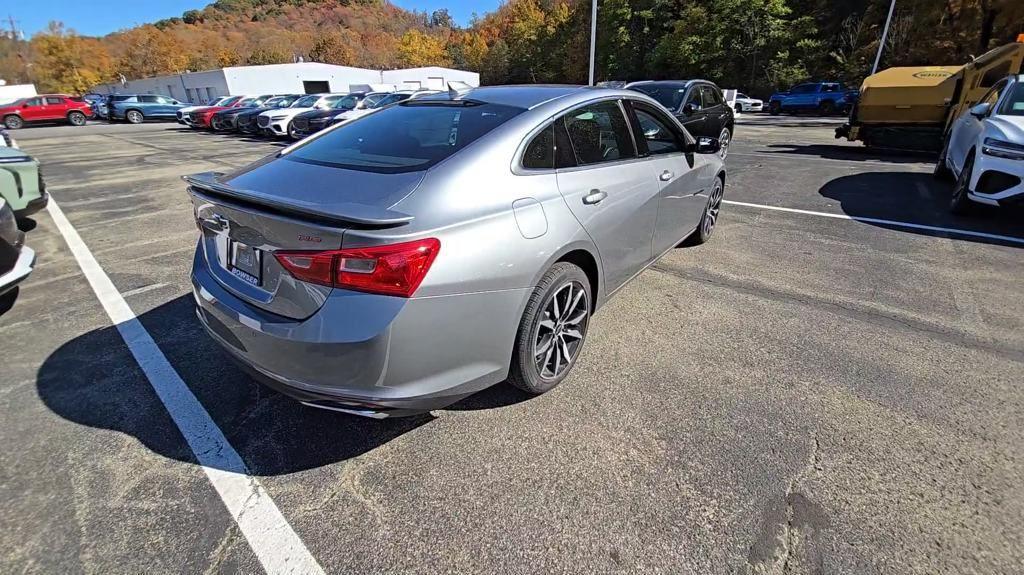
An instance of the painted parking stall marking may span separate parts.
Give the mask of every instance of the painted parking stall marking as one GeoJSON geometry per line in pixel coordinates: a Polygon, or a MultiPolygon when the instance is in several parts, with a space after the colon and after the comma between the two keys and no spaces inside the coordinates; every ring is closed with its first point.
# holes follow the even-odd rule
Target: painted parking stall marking
{"type": "Polygon", "coordinates": [[[1024,238],[979,232],[975,231],[926,225],[890,220],[814,211],[728,200],[723,200],[724,204],[791,213],[846,220],[914,229],[993,240],[1024,245],[1024,238]]]}
{"type": "Polygon", "coordinates": [[[202,405],[189,389],[113,284],[52,197],[47,209],[99,300],[170,415],[263,567],[269,574],[322,574],[323,570],[279,510],[258,479],[249,474],[244,462],[202,405]]]}

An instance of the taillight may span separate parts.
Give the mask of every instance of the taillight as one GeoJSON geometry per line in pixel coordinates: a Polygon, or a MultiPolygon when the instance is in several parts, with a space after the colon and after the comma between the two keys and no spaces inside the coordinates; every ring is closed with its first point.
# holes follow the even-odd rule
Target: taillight
{"type": "Polygon", "coordinates": [[[273,253],[279,263],[296,278],[307,282],[365,292],[404,297],[411,297],[423,280],[440,248],[440,242],[435,237],[409,242],[371,247],[321,251],[278,251],[273,253]]]}

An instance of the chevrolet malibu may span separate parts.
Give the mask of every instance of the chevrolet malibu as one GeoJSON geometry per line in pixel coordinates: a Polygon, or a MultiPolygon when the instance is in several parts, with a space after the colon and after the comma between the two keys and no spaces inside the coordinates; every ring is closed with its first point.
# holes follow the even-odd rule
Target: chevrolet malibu
{"type": "Polygon", "coordinates": [[[409,100],[327,130],[235,172],[186,176],[200,234],[191,272],[198,315],[210,335],[255,378],[311,406],[376,418],[421,412],[442,407],[504,380],[536,395],[552,389],[570,373],[584,346],[591,316],[628,281],[683,240],[699,245],[712,236],[722,202],[725,173],[717,139],[693,137],[654,100],[638,92],[596,88],[535,86],[479,88],[409,100]]]}

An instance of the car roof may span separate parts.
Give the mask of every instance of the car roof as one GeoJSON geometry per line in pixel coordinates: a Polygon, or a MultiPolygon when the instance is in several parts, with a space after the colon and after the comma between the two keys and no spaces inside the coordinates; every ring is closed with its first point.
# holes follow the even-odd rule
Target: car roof
{"type": "Polygon", "coordinates": [[[648,80],[632,82],[626,84],[625,88],[630,89],[636,87],[645,85],[686,88],[695,83],[705,83],[714,85],[714,83],[708,80],[700,79],[686,79],[680,80],[648,80]]]}
{"type": "Polygon", "coordinates": [[[448,91],[443,91],[418,98],[417,101],[471,100],[528,109],[535,107],[545,102],[584,90],[593,89],[586,86],[572,85],[510,85],[506,86],[490,86],[474,88],[460,92],[454,99],[448,91]]]}

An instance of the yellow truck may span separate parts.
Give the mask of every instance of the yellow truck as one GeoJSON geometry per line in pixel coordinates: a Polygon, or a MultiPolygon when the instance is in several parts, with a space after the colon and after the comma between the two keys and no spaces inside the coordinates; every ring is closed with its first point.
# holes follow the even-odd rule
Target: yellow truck
{"type": "Polygon", "coordinates": [[[1017,41],[989,51],[966,65],[954,66],[895,67],[884,70],[866,78],[861,87],[859,100],[852,109],[848,123],[836,129],[836,137],[863,142],[867,147],[940,152],[953,121],[982,98],[992,85],[1009,75],[1024,73],[1024,33],[1017,41]]]}

